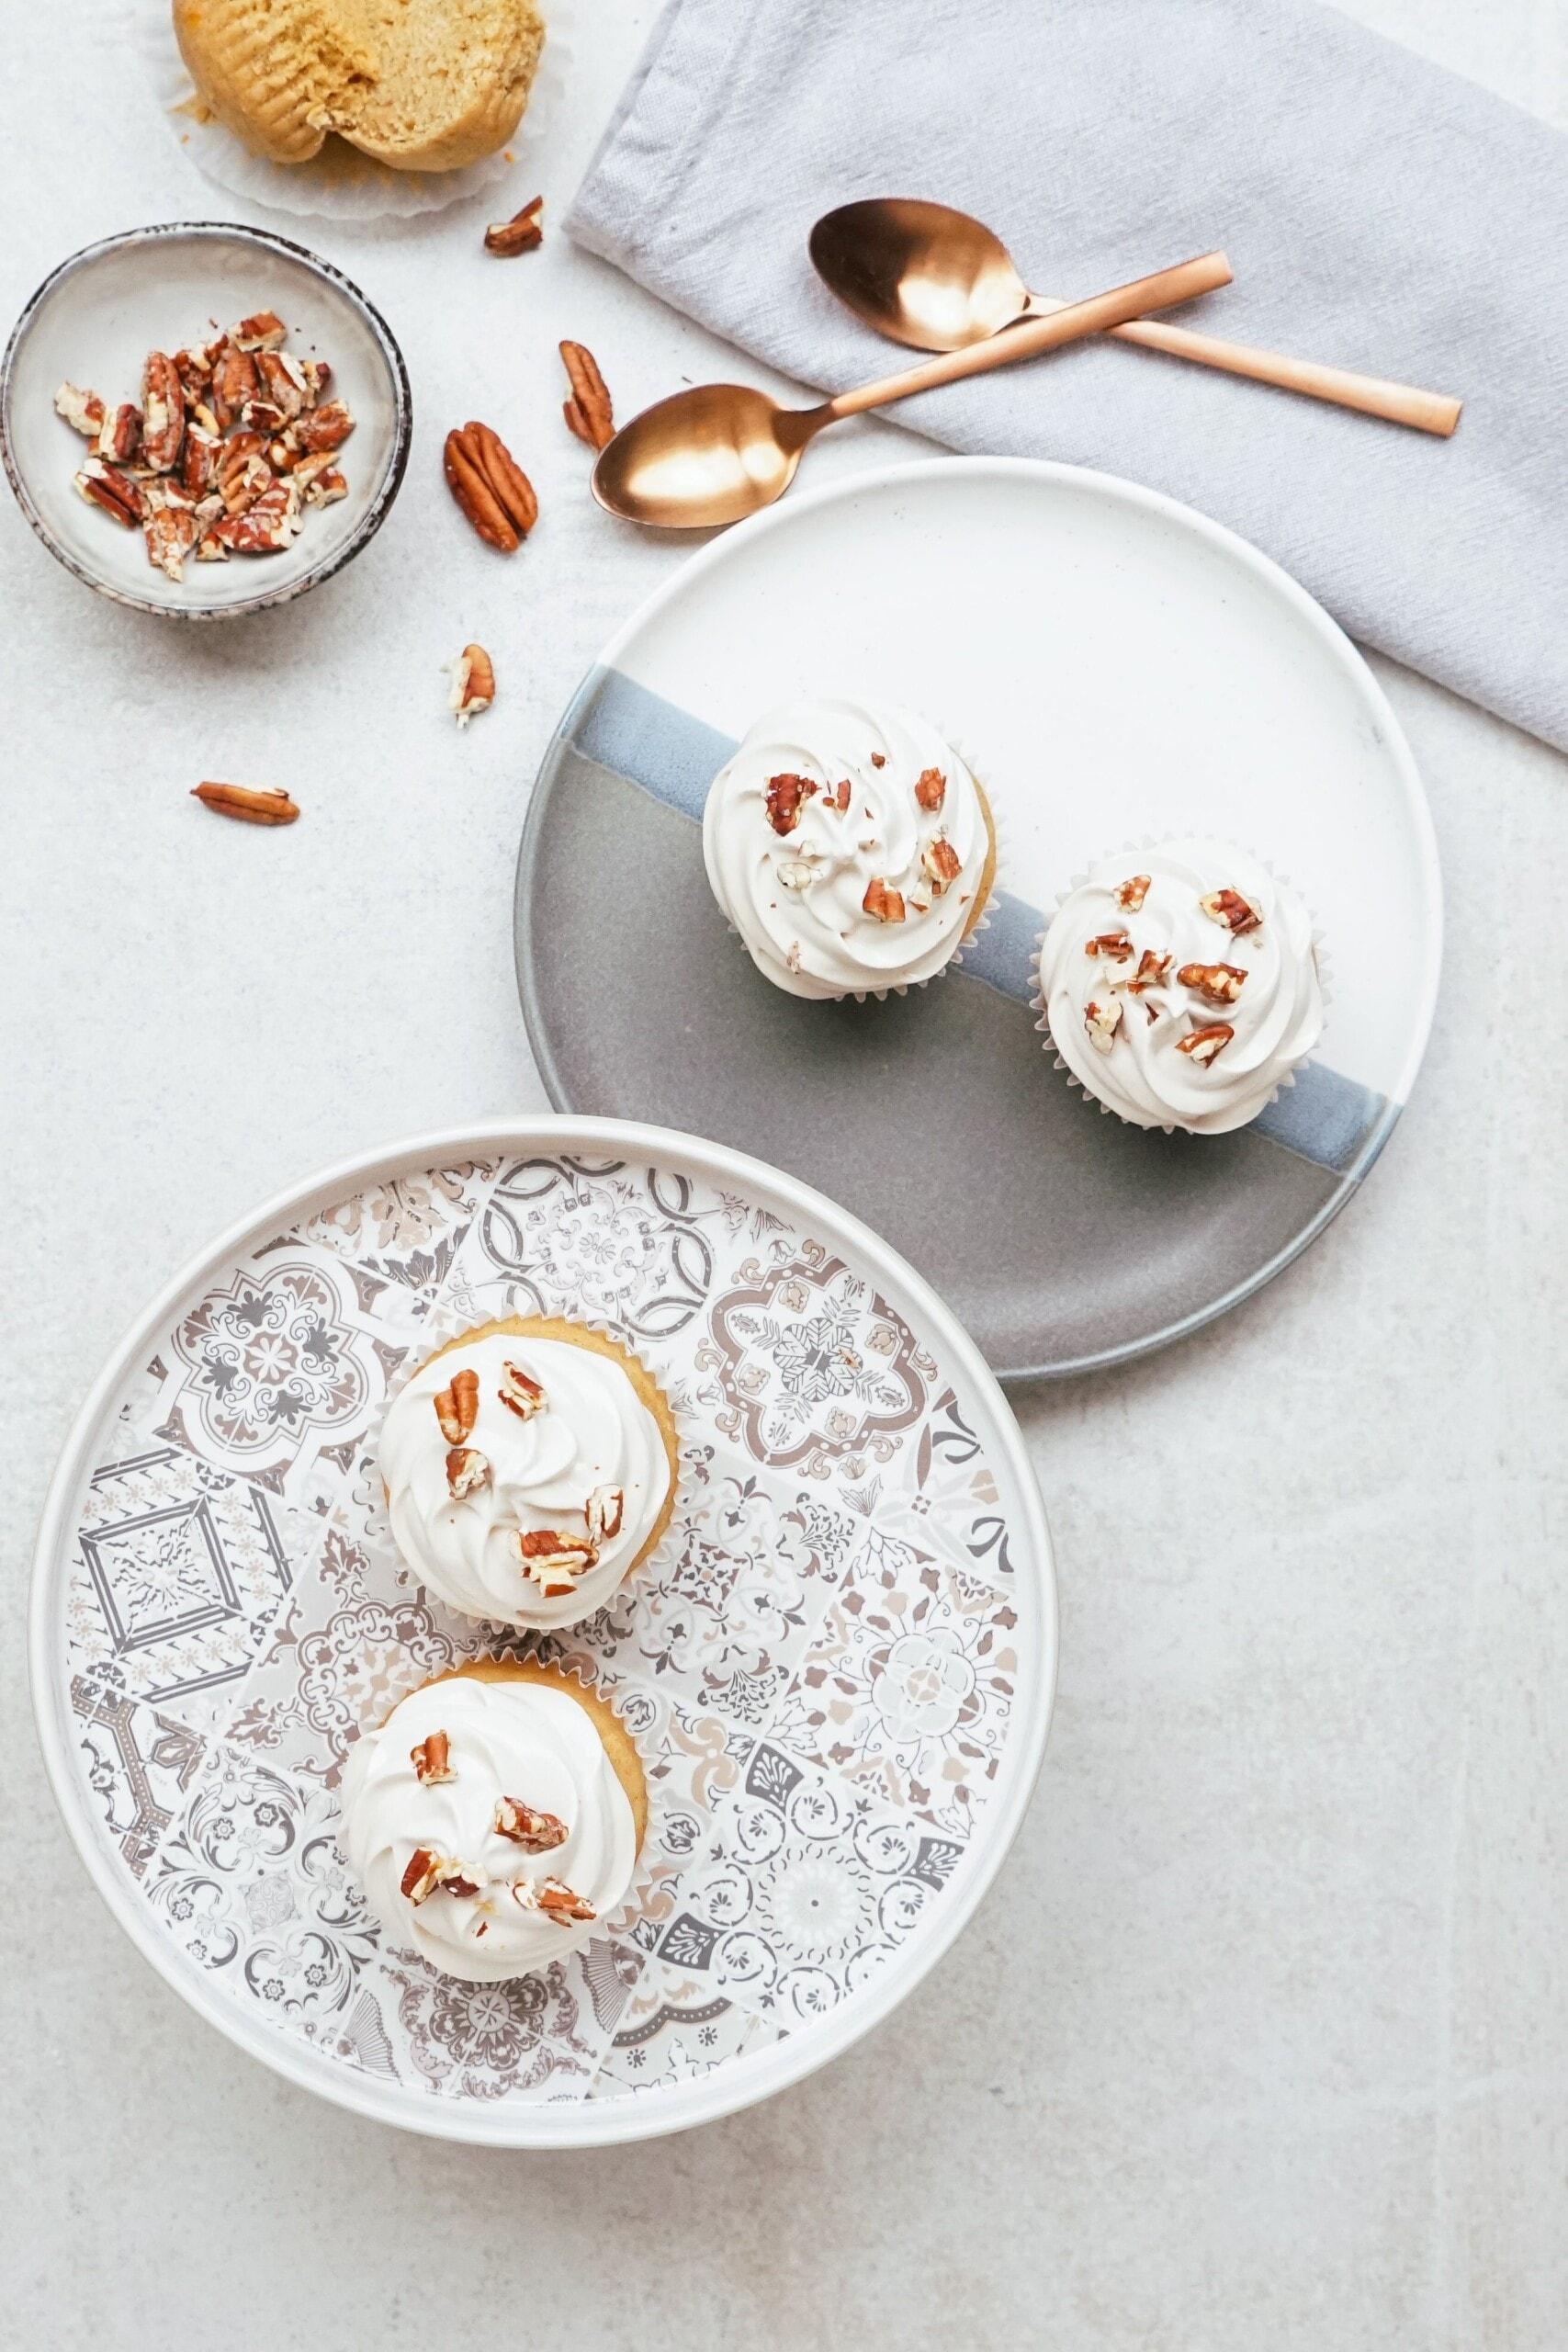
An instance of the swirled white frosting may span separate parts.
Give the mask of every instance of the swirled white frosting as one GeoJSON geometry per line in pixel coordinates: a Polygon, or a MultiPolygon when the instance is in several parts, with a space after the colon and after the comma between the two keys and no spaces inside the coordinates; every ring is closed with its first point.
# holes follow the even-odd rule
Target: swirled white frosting
{"type": "Polygon", "coordinates": [[[1131,1124],[1213,1135],[1252,1121],[1319,1039],[1325,1011],[1309,915],[1300,898],[1253,858],[1214,840],[1187,839],[1102,859],[1062,903],[1047,928],[1040,961],[1041,993],[1055,1050],[1087,1091],[1131,1124]],[[1201,903],[1227,888],[1240,895],[1262,920],[1238,933],[1201,903]],[[1140,904],[1129,886],[1137,876],[1148,880],[1140,904]],[[1216,1042],[1199,1034],[1218,1028],[1231,1033],[1216,1042]],[[1209,975],[1208,986],[1180,976],[1184,971],[1209,975]],[[1163,966],[1164,978],[1151,983],[1150,969],[1163,966]],[[1234,991],[1234,999],[1216,1001],[1214,989],[1234,991]]]}
{"type": "Polygon", "coordinates": [[[366,1730],[350,1752],[343,1781],[340,1842],[390,1939],[450,1974],[479,1982],[498,1981],[546,1967],[584,1944],[626,1897],[636,1871],[637,1836],[634,1811],[588,1712],[565,1691],[518,1679],[496,1681],[459,1676],[424,1685],[398,1705],[380,1728],[366,1730]],[[564,1842],[546,1852],[529,1852],[493,1826],[502,1798],[555,1816],[568,1832],[564,1842]],[[440,1884],[417,1905],[400,1891],[412,1859],[420,1851],[461,1864],[470,1894],[440,1884]],[[536,1906],[536,1893],[547,1879],[558,1881],[592,1907],[595,1919],[563,1923],[536,1906]],[[449,1779],[426,1784],[418,1778],[411,1751],[438,1730],[447,1735],[449,1779]]]}
{"type": "Polygon", "coordinates": [[[704,851],[710,883],[720,907],[766,978],[796,997],[822,1000],[925,982],[948,965],[974,921],[992,842],[971,771],[928,720],[889,705],[824,699],[783,706],[760,718],[712,784],[704,811],[704,851]],[[770,813],[769,787],[780,777],[805,784],[792,825],[782,833],[770,813]],[[957,856],[953,878],[932,877],[921,859],[938,838],[957,856]],[[876,883],[897,895],[903,915],[887,921],[866,910],[876,883]],[[921,807],[916,786],[931,770],[944,781],[940,808],[921,807]]]}
{"type": "Polygon", "coordinates": [[[618,1362],[585,1346],[501,1331],[439,1353],[414,1374],[387,1410],[378,1455],[394,1538],[403,1556],[432,1592],[469,1615],[524,1627],[561,1627],[588,1617],[611,1597],[650,1537],[671,1487],[670,1462],[659,1424],[618,1362]],[[552,1531],[581,1541],[586,1534],[588,1498],[602,1488],[619,1488],[623,1498],[619,1531],[600,1540],[592,1566],[571,1577],[529,1575],[516,1551],[517,1535],[552,1531]],[[465,1368],[478,1374],[478,1412],[463,1444],[483,1456],[489,1472],[471,1491],[454,1498],[447,1468],[448,1443],[434,1400],[465,1368]],[[540,1384],[543,1408],[523,1419],[501,1398],[509,1363],[540,1384]],[[546,1583],[570,1584],[570,1590],[547,1592],[546,1583]]]}

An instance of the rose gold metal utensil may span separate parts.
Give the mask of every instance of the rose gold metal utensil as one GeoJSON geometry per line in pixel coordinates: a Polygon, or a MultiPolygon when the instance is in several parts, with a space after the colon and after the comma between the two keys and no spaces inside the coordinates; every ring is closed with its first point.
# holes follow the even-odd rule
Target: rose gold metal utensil
{"type": "Polygon", "coordinates": [[[938,386],[1022,359],[1227,284],[1233,273],[1223,253],[1213,253],[1020,324],[1003,337],[974,345],[805,410],[784,408],[756,388],[727,384],[696,387],[658,402],[625,426],[599,455],[592,481],[595,497],[608,511],[638,523],[678,528],[709,527],[732,522],[771,504],[789,486],[809,441],[828,424],[938,386]]]}
{"type": "MultiPolygon", "coordinates": [[[[826,285],[864,322],[893,340],[919,348],[945,351],[970,347],[1022,321],[1058,312],[1055,300],[1029,292],[1000,240],[980,222],[949,207],[919,199],[883,198],[854,202],[829,212],[817,222],[809,237],[810,258],[826,285]]],[[[1107,330],[1120,339],[1446,437],[1457,425],[1462,403],[1456,399],[1346,370],[1263,351],[1158,322],[1137,319],[1107,330]]]]}

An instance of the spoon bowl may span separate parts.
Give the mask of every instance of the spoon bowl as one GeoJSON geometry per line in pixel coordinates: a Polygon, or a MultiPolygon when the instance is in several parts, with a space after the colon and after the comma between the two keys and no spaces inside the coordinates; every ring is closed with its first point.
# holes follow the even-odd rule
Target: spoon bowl
{"type": "Polygon", "coordinates": [[[987,226],[953,208],[917,198],[886,198],[853,201],[824,215],[811,230],[808,244],[812,265],[829,289],[869,325],[889,338],[917,348],[947,352],[984,340],[1028,313],[1032,298],[1004,245],[987,226]]]}
{"type": "Polygon", "coordinates": [[[780,497],[793,478],[810,431],[798,430],[796,421],[805,413],[784,410],[755,387],[720,383],[683,390],[649,407],[623,427],[599,455],[592,476],[593,494],[601,505],[628,520],[664,527],[714,526],[740,519],[780,497]]]}

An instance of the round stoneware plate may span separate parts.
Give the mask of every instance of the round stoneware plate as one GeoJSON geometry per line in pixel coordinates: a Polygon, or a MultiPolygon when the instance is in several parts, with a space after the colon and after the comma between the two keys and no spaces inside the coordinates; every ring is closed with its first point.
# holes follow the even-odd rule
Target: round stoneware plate
{"type": "Polygon", "coordinates": [[[528,1034],[558,1107],[651,1117],[758,1152],[842,1200],[883,1232],[942,1292],[1003,1379],[1073,1372],[1132,1356],[1195,1329],[1279,1272],[1349,1198],[1386,1139],[1416,1077],[1431,1019],[1440,954],[1440,887],[1428,813],[1407,745],[1367,665],[1325,612],[1269,560],[1190,510],[1111,476],[1021,459],[935,459],[800,495],[705,547],[616,635],[559,724],[529,808],[516,891],[518,970],[528,1034]],[[754,718],[773,703],[816,693],[886,696],[929,712],[976,770],[997,811],[1002,845],[999,899],[957,971],[886,1002],[799,1003],[761,978],[716,910],[704,876],[699,818],[709,780],[754,718]],[[1054,1066],[1034,1024],[1032,951],[1048,907],[1093,858],[1122,846],[1191,831],[1218,834],[1256,851],[1303,892],[1319,926],[1333,995],[1319,1056],[1249,1130],[1212,1139],[1142,1132],[1098,1113],[1054,1066]]]}
{"type": "Polygon", "coordinates": [[[201,2015],[294,2082],[385,2121],[495,2146],[582,2146],[670,2132],[740,2108],[801,2078],[887,2015],[948,1948],[985,1893],[1027,1807],[1046,1738],[1055,1666],[1055,1581],[1043,1506],[1011,1414],[974,1345],[924,1283],[862,1224],[795,1181],[724,1148],[646,1126],[545,1117],[432,1136],[347,1164],[273,1202],[189,1265],[116,1350],[73,1430],[47,1503],[32,1589],[31,1668],[39,1734],[58,1801],[96,1885],[145,1956],[201,2015]],[[352,1741],[407,1690],[465,1656],[506,1645],[427,1597],[390,1548],[372,1443],[386,1394],[444,1333],[513,1312],[570,1315],[611,1329],[642,1356],[673,1403],[682,1435],[682,1475],[671,1537],[608,1609],[548,1645],[615,1703],[645,1758],[650,1815],[635,1894],[580,1955],[505,1984],[446,1979],[386,1939],[336,1847],[340,1773],[352,1741]]]}
{"type": "Polygon", "coordinates": [[[17,322],[0,367],[0,449],[13,491],[39,537],[75,577],[124,605],[170,617],[204,620],[237,616],[288,601],[341,570],[376,534],[399,492],[408,456],[412,408],[404,362],[388,326],[359,288],[327,263],[289,240],[238,223],[181,222],[130,231],[85,249],[63,262],[34,293],[17,322]],[[178,583],[150,564],[141,529],[123,529],[73,488],[90,445],[54,413],[54,392],[65,380],[97,393],[108,406],[141,399],[143,363],[149,349],[175,350],[266,308],[287,321],[288,352],[331,364],[333,397],[346,400],[356,424],[337,461],[348,485],[346,497],[321,509],[306,508],[299,536],[279,553],[205,564],[187,559],[178,583]]]}

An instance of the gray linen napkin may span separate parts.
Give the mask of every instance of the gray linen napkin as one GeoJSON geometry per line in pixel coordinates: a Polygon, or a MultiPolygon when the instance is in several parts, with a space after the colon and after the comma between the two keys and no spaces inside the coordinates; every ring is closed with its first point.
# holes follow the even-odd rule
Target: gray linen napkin
{"type": "Polygon", "coordinates": [[[1525,114],[1307,0],[671,0],[570,214],[569,232],[666,300],[800,380],[834,391],[897,366],[897,349],[859,326],[814,280],[805,238],[818,212],[857,195],[917,193],[954,204],[990,222],[1036,290],[1064,299],[1092,292],[1216,244],[1229,252],[1237,282],[1171,316],[1222,334],[1465,396],[1466,413],[1449,443],[1102,340],[904,404],[899,418],[957,449],[1045,456],[1112,470],[1186,499],[1277,557],[1359,639],[1568,750],[1568,141],[1525,114]]]}

